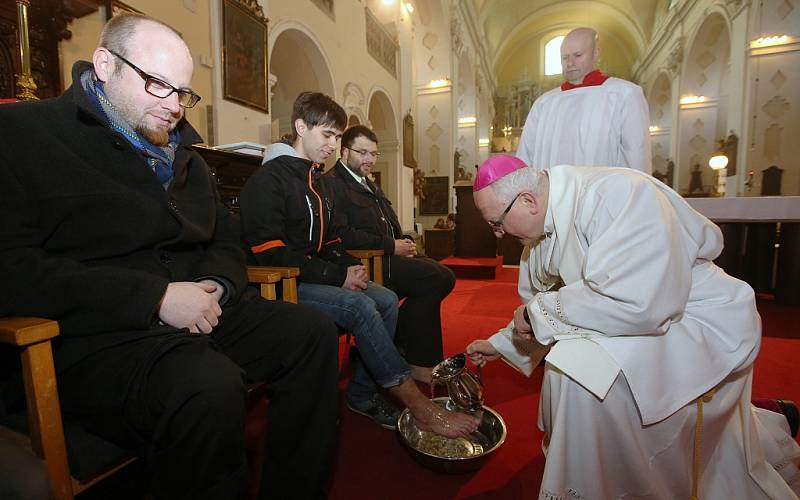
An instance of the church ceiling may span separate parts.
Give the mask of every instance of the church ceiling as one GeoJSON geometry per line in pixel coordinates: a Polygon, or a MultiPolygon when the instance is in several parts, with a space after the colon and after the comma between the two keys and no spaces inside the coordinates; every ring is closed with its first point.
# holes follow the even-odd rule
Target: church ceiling
{"type": "MultiPolygon", "coordinates": [[[[578,26],[591,26],[599,32],[601,46],[601,61],[603,57],[602,51],[606,51],[606,59],[613,59],[616,66],[626,66],[625,71],[615,67],[617,73],[629,73],[634,63],[652,35],[656,22],[667,10],[670,0],[470,0],[473,6],[484,35],[487,49],[495,70],[499,73],[516,58],[526,54],[523,48],[538,43],[543,39],[555,34],[560,34],[578,26]]],[[[533,69],[527,68],[527,72],[536,73],[533,69]]]]}

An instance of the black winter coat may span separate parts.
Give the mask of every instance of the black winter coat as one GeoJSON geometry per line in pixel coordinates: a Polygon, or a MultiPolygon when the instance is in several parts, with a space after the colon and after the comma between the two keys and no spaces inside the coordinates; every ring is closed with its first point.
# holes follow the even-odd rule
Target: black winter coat
{"type": "Polygon", "coordinates": [[[330,179],[338,214],[346,220],[341,236],[345,247],[351,249],[383,249],[386,255],[394,254],[394,240],[403,238],[401,227],[398,219],[390,201],[379,187],[369,180],[366,181],[372,192],[368,191],[349,174],[346,166],[339,161],[325,176],[330,179]]]}
{"type": "Polygon", "coordinates": [[[339,235],[342,229],[336,221],[334,202],[326,179],[322,176],[318,165],[309,160],[287,155],[282,155],[268,161],[249,178],[239,196],[242,236],[247,246],[249,262],[261,265],[300,267],[299,281],[304,282],[340,286],[346,281],[348,266],[361,263],[345,251],[339,235]]]}
{"type": "Polygon", "coordinates": [[[399,221],[390,201],[376,184],[367,179],[367,183],[372,192],[367,190],[352,177],[346,166],[340,161],[324,176],[329,179],[334,196],[336,211],[342,227],[341,236],[345,249],[384,249],[384,280],[386,281],[390,272],[389,257],[394,254],[395,240],[404,238],[399,221]]]}
{"type": "MultiPolygon", "coordinates": [[[[179,333],[177,329],[157,324],[157,310],[169,282],[218,277],[230,282],[228,305],[236,303],[246,286],[246,271],[238,231],[219,199],[213,178],[204,160],[190,146],[201,139],[185,119],[177,125],[182,138],[174,163],[174,179],[166,192],[142,157],[121,135],[106,126],[104,119],[89,101],[78,83],[56,99],[0,106],[0,275],[5,283],[0,289],[0,315],[37,315],[60,321],[61,340],[55,356],[59,371],[85,356],[104,347],[147,336],[179,333]]],[[[91,67],[88,62],[77,62],[73,69],[73,82],[79,82],[81,72],[91,67]]]]}

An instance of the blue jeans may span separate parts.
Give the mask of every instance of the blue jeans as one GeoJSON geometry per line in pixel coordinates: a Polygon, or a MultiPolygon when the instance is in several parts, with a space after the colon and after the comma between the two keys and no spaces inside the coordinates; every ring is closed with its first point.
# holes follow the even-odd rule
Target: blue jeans
{"type": "Polygon", "coordinates": [[[299,302],[326,314],[339,326],[351,332],[354,336],[360,359],[356,364],[354,373],[348,384],[347,395],[350,401],[357,402],[369,400],[378,392],[379,388],[389,388],[399,385],[410,376],[410,368],[393,343],[398,314],[398,298],[395,293],[370,281],[366,290],[354,291],[335,286],[305,283],[298,283],[298,294],[299,302]]]}

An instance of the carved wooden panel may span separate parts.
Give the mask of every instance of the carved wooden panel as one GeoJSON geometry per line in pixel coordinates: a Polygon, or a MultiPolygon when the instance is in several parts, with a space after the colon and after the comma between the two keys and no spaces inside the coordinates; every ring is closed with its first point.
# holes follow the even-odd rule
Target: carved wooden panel
{"type": "Polygon", "coordinates": [[[260,167],[262,160],[260,156],[220,150],[201,145],[195,145],[194,149],[202,156],[209,166],[215,178],[222,202],[233,212],[239,212],[239,196],[242,188],[252,173],[260,167]]]}
{"type": "MultiPolygon", "coordinates": [[[[36,94],[40,99],[59,95],[62,91],[58,44],[61,39],[67,39],[72,36],[66,26],[73,18],[73,14],[63,0],[40,0],[31,3],[28,11],[29,27],[29,36],[31,51],[31,71],[38,88],[36,94]]],[[[16,2],[12,0],[0,0],[0,98],[14,97],[16,93],[16,76],[20,71],[16,2]]]]}
{"type": "Polygon", "coordinates": [[[0,17],[0,98],[9,98],[14,96],[15,76],[16,68],[14,60],[14,55],[16,31],[13,25],[3,17],[0,17]]]}

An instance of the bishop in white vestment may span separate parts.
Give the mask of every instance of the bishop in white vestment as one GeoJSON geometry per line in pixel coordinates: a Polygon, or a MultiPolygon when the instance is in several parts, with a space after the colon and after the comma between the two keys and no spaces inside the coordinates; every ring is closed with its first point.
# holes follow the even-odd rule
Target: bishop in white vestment
{"type": "Polygon", "coordinates": [[[648,106],[640,87],[625,80],[604,75],[595,66],[599,53],[594,30],[587,28],[579,28],[570,32],[563,41],[561,48],[563,74],[566,80],[562,85],[545,93],[534,102],[524,125],[516,155],[528,165],[542,170],[561,164],[588,166],[614,166],[627,167],[651,173],[651,159],[648,106]]]}
{"type": "Polygon", "coordinates": [[[474,341],[466,350],[478,364],[499,356],[528,375],[544,356],[545,367],[538,422],[545,435],[546,464],[539,498],[630,498],[677,499],[698,496],[703,499],[795,499],[800,485],[800,448],[790,435],[784,416],[750,406],[752,365],[759,348],[761,332],[753,289],[746,283],[727,275],[713,263],[723,247],[720,229],[688,205],[677,193],[648,175],[625,168],[557,166],[545,171],[529,168],[516,157],[501,155],[489,158],[479,170],[474,187],[476,205],[499,236],[507,232],[531,247],[521,259],[519,292],[523,302],[510,325],[485,341],[474,341]],[[527,334],[533,341],[520,342],[527,334]]]}

